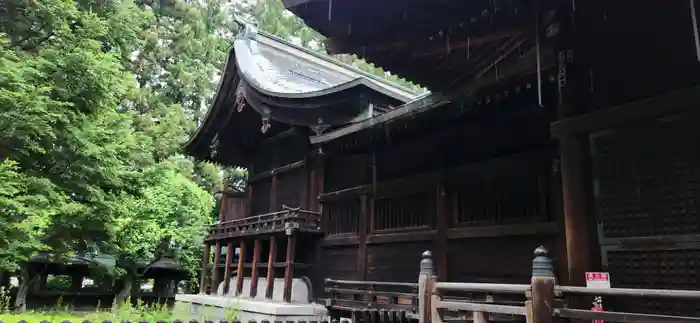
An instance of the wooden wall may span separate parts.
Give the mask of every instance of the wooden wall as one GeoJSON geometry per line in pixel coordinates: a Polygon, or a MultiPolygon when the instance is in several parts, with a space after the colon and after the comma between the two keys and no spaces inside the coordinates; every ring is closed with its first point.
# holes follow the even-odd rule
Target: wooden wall
{"type": "Polygon", "coordinates": [[[366,153],[329,155],[324,162],[324,192],[321,196],[323,223],[326,234],[319,247],[314,284],[318,294],[323,291],[316,286],[322,278],[413,282],[417,280],[421,253],[426,250],[433,250],[441,279],[464,281],[499,281],[525,283],[529,280],[532,250],[543,244],[556,254],[562,243],[558,238],[560,213],[554,210],[555,174],[553,168],[556,151],[549,138],[548,125],[550,120],[537,112],[528,117],[506,118],[494,117],[425,135],[409,142],[366,153]]]}
{"type": "Polygon", "coordinates": [[[250,215],[258,215],[273,212],[280,211],[283,205],[290,207],[307,207],[309,192],[308,193],[310,172],[307,166],[308,140],[306,136],[294,130],[289,130],[269,139],[258,147],[254,154],[253,164],[249,171],[251,208],[250,215]]]}

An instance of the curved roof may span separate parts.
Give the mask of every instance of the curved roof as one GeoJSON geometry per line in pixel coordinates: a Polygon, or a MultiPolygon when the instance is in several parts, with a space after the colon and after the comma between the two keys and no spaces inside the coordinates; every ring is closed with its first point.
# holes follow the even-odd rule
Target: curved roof
{"type": "Polygon", "coordinates": [[[242,34],[236,38],[230,50],[213,104],[200,127],[184,147],[187,153],[197,158],[228,164],[243,165],[245,157],[260,139],[275,133],[274,127],[279,125],[308,127],[319,126],[325,127],[346,125],[372,117],[372,105],[378,105],[394,107],[409,101],[417,95],[413,92],[326,56],[295,45],[247,26],[242,34]],[[225,142],[229,151],[233,148],[234,160],[224,160],[212,157],[212,151],[219,142],[225,142]],[[262,118],[268,119],[272,130],[267,133],[262,125],[262,118]]]}

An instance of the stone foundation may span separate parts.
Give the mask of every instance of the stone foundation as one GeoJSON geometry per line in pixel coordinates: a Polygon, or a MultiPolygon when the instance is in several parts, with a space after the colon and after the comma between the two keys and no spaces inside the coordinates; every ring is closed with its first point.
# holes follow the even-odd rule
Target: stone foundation
{"type": "Polygon", "coordinates": [[[328,319],[327,312],[324,306],[317,304],[311,304],[287,303],[271,300],[260,300],[247,298],[196,294],[180,294],[175,297],[176,303],[176,307],[187,310],[186,311],[190,317],[187,319],[200,319],[205,318],[212,321],[233,320],[231,316],[235,313],[235,319],[245,322],[252,320],[260,321],[267,320],[271,322],[278,321],[320,321],[328,319]]]}

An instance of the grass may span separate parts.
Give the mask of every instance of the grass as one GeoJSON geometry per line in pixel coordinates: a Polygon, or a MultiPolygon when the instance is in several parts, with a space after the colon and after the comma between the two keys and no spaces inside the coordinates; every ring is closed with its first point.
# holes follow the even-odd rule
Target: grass
{"type": "MultiPolygon", "coordinates": [[[[23,320],[29,323],[38,323],[42,321],[57,322],[69,321],[76,323],[86,320],[90,320],[93,322],[101,322],[107,320],[117,323],[127,320],[132,322],[136,322],[144,320],[151,322],[155,322],[158,320],[173,321],[178,319],[186,322],[191,319],[195,318],[202,322],[209,319],[213,320],[217,319],[214,315],[214,307],[209,307],[205,308],[195,315],[192,312],[190,307],[177,304],[174,308],[170,309],[163,305],[153,305],[149,306],[142,303],[138,300],[136,306],[132,306],[127,302],[113,310],[105,311],[83,312],[75,312],[66,307],[57,306],[56,310],[46,311],[28,311],[24,313],[10,313],[6,311],[0,311],[0,321],[7,323],[13,323],[23,320]]],[[[234,320],[237,316],[237,309],[228,309],[224,311],[225,317],[229,320],[234,320]]]]}

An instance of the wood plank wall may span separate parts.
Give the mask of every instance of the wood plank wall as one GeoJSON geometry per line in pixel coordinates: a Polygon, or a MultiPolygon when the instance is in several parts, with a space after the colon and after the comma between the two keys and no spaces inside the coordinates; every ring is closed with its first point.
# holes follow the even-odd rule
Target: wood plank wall
{"type": "Polygon", "coordinates": [[[413,282],[417,279],[421,252],[433,249],[441,279],[477,281],[528,282],[530,275],[528,268],[530,252],[540,244],[557,251],[560,226],[556,222],[561,213],[552,211],[553,179],[557,174],[552,172],[555,154],[548,136],[548,120],[523,120],[519,126],[504,132],[502,128],[484,127],[478,135],[490,139],[471,151],[457,148],[455,142],[475,142],[475,138],[464,134],[447,140],[437,141],[429,136],[407,144],[365,154],[330,156],[325,163],[325,190],[321,197],[324,224],[327,235],[321,242],[314,285],[317,293],[323,292],[317,285],[325,278],[413,282]],[[538,123],[543,130],[525,135],[516,131],[533,123],[538,123]]]}

